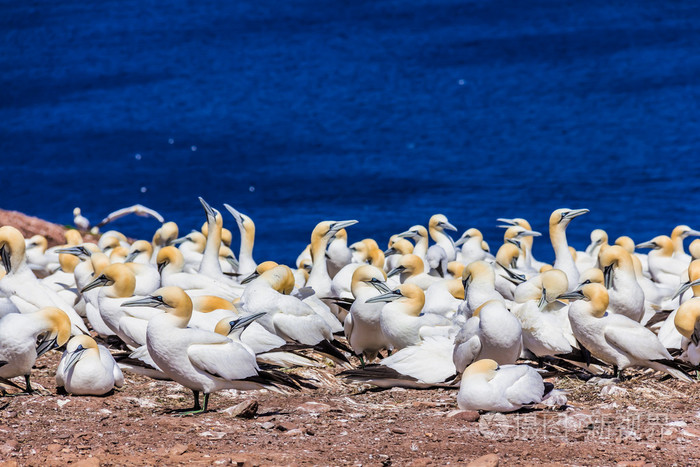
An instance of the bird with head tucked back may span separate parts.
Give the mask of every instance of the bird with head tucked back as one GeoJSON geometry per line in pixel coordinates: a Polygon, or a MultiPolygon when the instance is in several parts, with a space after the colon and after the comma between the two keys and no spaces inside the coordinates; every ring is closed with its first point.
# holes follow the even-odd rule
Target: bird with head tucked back
{"type": "Polygon", "coordinates": [[[444,280],[439,277],[435,277],[425,272],[425,267],[423,262],[420,257],[414,254],[407,254],[402,256],[397,266],[386,274],[388,278],[398,275],[401,284],[412,284],[416,285],[426,291],[431,285],[444,280]]]}
{"type": "Polygon", "coordinates": [[[55,307],[45,307],[35,312],[29,313],[11,313],[0,318],[0,363],[0,380],[24,375],[26,386],[26,392],[31,394],[30,373],[37,358],[48,351],[65,344],[69,340],[71,331],[71,323],[65,312],[55,307]]]}
{"type": "Polygon", "coordinates": [[[687,269],[689,263],[674,258],[673,255],[674,250],[672,241],[668,236],[660,235],[649,241],[638,244],[635,248],[651,248],[652,250],[648,255],[648,264],[649,272],[653,281],[661,285],[669,288],[673,290],[677,289],[681,282],[680,277],[687,269]]]}
{"type": "Polygon", "coordinates": [[[600,267],[603,271],[605,285],[608,290],[609,298],[608,312],[620,314],[641,323],[645,315],[645,307],[644,292],[637,281],[631,256],[620,246],[614,245],[600,251],[599,259],[600,267]]]}
{"type": "MultiPolygon", "coordinates": [[[[674,319],[674,324],[677,330],[683,337],[681,344],[681,349],[683,352],[680,358],[690,363],[696,367],[700,365],[700,297],[696,297],[684,302],[678,309],[674,319]]],[[[698,374],[700,376],[700,368],[697,368],[698,374]]],[[[700,279],[697,283],[700,284],[700,279]]]]}
{"type": "Polygon", "coordinates": [[[73,337],[67,344],[66,349],[58,366],[55,377],[57,387],[63,387],[68,394],[79,395],[94,395],[99,396],[107,394],[115,387],[121,387],[124,382],[123,374],[109,351],[103,346],[98,344],[89,336],[82,335],[73,337]]]}
{"type": "Polygon", "coordinates": [[[442,247],[446,254],[447,262],[456,260],[456,247],[452,238],[444,232],[446,230],[457,231],[457,228],[448,221],[447,217],[442,214],[434,214],[429,221],[429,233],[431,238],[435,241],[438,246],[442,247]]]}
{"type": "MultiPolygon", "coordinates": [[[[477,410],[499,412],[510,412],[539,403],[549,396],[553,388],[551,384],[546,385],[537,371],[528,365],[499,365],[496,361],[489,359],[483,359],[471,364],[464,372],[457,398],[459,408],[463,410],[477,410]]],[[[559,396],[558,405],[566,405],[566,399],[559,396]]]]}

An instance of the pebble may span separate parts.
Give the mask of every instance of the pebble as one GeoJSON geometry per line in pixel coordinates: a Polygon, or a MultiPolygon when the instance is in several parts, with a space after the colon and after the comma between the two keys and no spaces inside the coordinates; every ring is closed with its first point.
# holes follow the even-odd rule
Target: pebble
{"type": "Polygon", "coordinates": [[[265,422],[261,424],[261,427],[266,430],[270,430],[274,428],[275,428],[275,424],[271,422],[265,422]]]}
{"type": "Polygon", "coordinates": [[[461,420],[469,422],[474,422],[479,421],[480,415],[477,411],[459,410],[448,412],[447,417],[449,418],[453,418],[457,420],[461,420]]]}
{"type": "Polygon", "coordinates": [[[251,399],[242,402],[234,406],[228,408],[223,411],[224,412],[231,416],[249,419],[254,418],[257,413],[258,409],[258,403],[255,399],[251,399]]]}
{"type": "Polygon", "coordinates": [[[497,467],[500,461],[500,457],[496,454],[488,454],[477,458],[467,464],[467,467],[497,467]]]}
{"type": "Polygon", "coordinates": [[[99,467],[100,465],[100,461],[98,458],[94,457],[89,457],[91,458],[82,459],[70,465],[77,467],[99,467]]]}
{"type": "Polygon", "coordinates": [[[323,413],[330,412],[332,408],[327,404],[310,401],[303,404],[298,407],[294,410],[300,412],[315,413],[323,413]]]}
{"type": "Polygon", "coordinates": [[[392,427],[391,430],[392,433],[399,434],[406,434],[406,430],[405,430],[401,428],[396,427],[392,427]]]}

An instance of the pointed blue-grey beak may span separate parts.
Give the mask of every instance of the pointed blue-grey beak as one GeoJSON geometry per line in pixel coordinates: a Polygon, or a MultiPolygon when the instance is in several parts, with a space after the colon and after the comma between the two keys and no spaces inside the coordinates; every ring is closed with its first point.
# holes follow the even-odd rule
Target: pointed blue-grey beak
{"type": "Polygon", "coordinates": [[[376,296],[366,300],[366,303],[390,302],[400,298],[403,296],[398,288],[396,290],[376,296]]]}

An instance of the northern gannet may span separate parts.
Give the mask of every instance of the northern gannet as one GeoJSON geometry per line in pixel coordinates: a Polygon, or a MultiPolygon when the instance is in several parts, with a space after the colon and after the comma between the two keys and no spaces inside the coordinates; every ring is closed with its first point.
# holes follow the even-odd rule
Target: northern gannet
{"type": "Polygon", "coordinates": [[[649,241],[636,245],[636,248],[651,248],[652,250],[648,255],[648,267],[652,279],[663,286],[674,290],[679,286],[681,281],[680,277],[687,269],[689,263],[677,259],[673,257],[674,250],[672,241],[668,236],[660,235],[649,241]]]}
{"type": "Polygon", "coordinates": [[[682,304],[678,309],[674,319],[674,323],[677,330],[683,337],[680,348],[684,351],[680,358],[696,366],[700,365],[700,297],[695,297],[682,304]]]}
{"type": "MultiPolygon", "coordinates": [[[[182,289],[175,287],[165,287],[160,289],[154,295],[129,303],[135,306],[147,306],[159,308],[166,312],[155,314],[148,323],[147,334],[147,347],[149,355],[162,371],[175,381],[192,390],[195,403],[193,408],[181,414],[193,414],[206,412],[210,393],[225,389],[251,390],[274,386],[272,381],[259,371],[254,353],[239,342],[216,333],[187,327],[192,311],[192,300],[182,289]],[[200,406],[199,392],[204,393],[204,404],[200,406]]],[[[241,319],[240,326],[247,324],[250,320],[241,319]]]]}
{"type": "Polygon", "coordinates": [[[86,233],[90,228],[90,223],[88,219],[81,214],[81,210],[79,207],[75,207],[73,211],[73,222],[76,228],[86,233]]]}
{"type": "Polygon", "coordinates": [[[579,282],[579,273],[569,248],[566,235],[566,229],[572,219],[590,211],[587,209],[581,209],[573,210],[566,208],[554,210],[549,219],[549,230],[550,238],[555,254],[555,260],[553,268],[562,270],[567,276],[570,290],[573,290],[579,282]]]}
{"type": "Polygon", "coordinates": [[[27,265],[25,257],[25,243],[21,232],[12,226],[2,226],[0,230],[0,260],[6,273],[0,280],[0,292],[10,299],[20,312],[32,312],[44,307],[53,306],[62,309],[68,316],[71,321],[71,332],[76,335],[89,332],[82,319],[71,306],[64,301],[57,293],[41,283],[27,265]]]}
{"type": "Polygon", "coordinates": [[[392,270],[388,272],[387,277],[392,277],[399,274],[401,284],[414,284],[425,291],[433,284],[442,280],[441,278],[429,275],[425,272],[425,268],[423,262],[420,257],[414,254],[408,254],[402,256],[397,266],[392,270]]]}
{"type": "Polygon", "coordinates": [[[223,204],[226,208],[234,217],[238,226],[240,234],[240,246],[238,259],[239,265],[238,272],[242,278],[252,273],[255,269],[257,264],[253,258],[253,252],[256,228],[254,223],[250,217],[238,211],[229,205],[223,204]]]}
{"type": "Polygon", "coordinates": [[[506,365],[500,366],[495,360],[485,359],[473,363],[466,369],[463,375],[457,401],[459,408],[463,410],[477,410],[497,412],[510,412],[539,403],[548,396],[552,389],[551,385],[546,386],[538,372],[533,368],[527,365],[506,365]]]}
{"type": "Polygon", "coordinates": [[[679,379],[691,382],[690,378],[681,371],[667,365],[673,359],[654,333],[639,323],[623,315],[606,313],[609,302],[608,293],[604,286],[597,284],[586,284],[579,290],[563,294],[560,298],[574,299],[583,298],[571,304],[569,308],[569,317],[574,336],[593,356],[613,366],[614,372],[620,375],[625,368],[632,366],[643,366],[665,372],[679,379]]]}
{"type": "MultiPolygon", "coordinates": [[[[421,225],[415,225],[406,231],[402,232],[396,235],[400,238],[412,239],[415,243],[412,253],[422,259],[426,268],[430,267],[426,263],[427,254],[429,245],[428,234],[428,230],[421,225]]],[[[427,268],[425,273],[430,271],[427,268]]]]}
{"type": "Polygon", "coordinates": [[[599,258],[600,266],[604,273],[605,286],[608,290],[609,298],[608,312],[626,316],[634,321],[641,322],[645,315],[645,307],[644,292],[637,281],[631,256],[621,246],[613,245],[601,251],[599,258]]]}
{"type": "Polygon", "coordinates": [[[335,233],[341,229],[348,227],[357,223],[357,220],[348,220],[344,221],[323,221],[316,225],[311,235],[311,246],[312,268],[306,285],[313,288],[316,293],[319,297],[328,297],[332,292],[332,281],[328,273],[326,258],[326,250],[328,243],[335,233]]]}
{"type": "Polygon", "coordinates": [[[71,323],[65,312],[55,307],[45,307],[33,313],[11,313],[0,318],[0,363],[0,379],[6,379],[24,375],[26,386],[26,392],[31,394],[30,373],[37,358],[46,352],[63,345],[69,340],[71,332],[71,323]]]}
{"type": "Polygon", "coordinates": [[[327,264],[330,278],[334,278],[342,268],[351,263],[354,254],[348,246],[347,239],[347,231],[344,229],[340,229],[335,234],[328,245],[327,252],[327,264]]]}
{"type": "MultiPolygon", "coordinates": [[[[681,297],[681,305],[690,300],[696,298],[700,298],[700,260],[693,260],[688,267],[688,281],[682,284],[672,298],[681,297]],[[692,289],[692,297],[686,298],[684,294],[687,289],[692,289]]],[[[660,327],[657,334],[659,339],[667,349],[680,349],[683,343],[683,335],[679,332],[675,323],[675,319],[679,309],[674,309],[666,318],[660,327]]]]}
{"type": "Polygon", "coordinates": [[[475,310],[485,303],[492,300],[499,301],[505,305],[505,300],[495,289],[495,275],[493,267],[488,263],[484,261],[474,261],[465,267],[462,272],[462,282],[465,289],[465,299],[459,308],[459,313],[469,319],[475,310]]]}
{"type": "Polygon", "coordinates": [[[585,251],[577,252],[576,263],[577,269],[581,272],[593,267],[597,267],[599,254],[608,246],[608,234],[602,229],[596,229],[591,232],[590,237],[591,241],[585,251]]]}
{"type": "Polygon", "coordinates": [[[367,299],[365,303],[389,302],[382,307],[380,318],[380,324],[382,332],[388,339],[390,350],[399,350],[405,347],[418,344],[425,336],[442,335],[447,335],[451,332],[452,322],[446,318],[435,314],[420,314],[426,299],[421,288],[413,284],[403,284],[391,292],[386,293],[367,299]]]}
{"type": "Polygon", "coordinates": [[[448,262],[456,260],[456,248],[455,243],[451,237],[443,231],[448,230],[457,231],[457,228],[453,226],[443,214],[434,214],[429,221],[429,233],[431,238],[435,241],[438,246],[442,247],[446,254],[448,262]]]}
{"type": "Polygon", "coordinates": [[[673,258],[684,262],[688,263],[692,260],[691,256],[684,252],[683,240],[689,236],[700,236],[700,231],[695,230],[686,225],[678,225],[672,230],[671,239],[673,243],[673,258]]]}
{"type": "Polygon", "coordinates": [[[450,318],[457,312],[460,305],[464,299],[464,287],[460,278],[442,280],[431,285],[425,292],[425,303],[422,313],[435,313],[450,318]]]}
{"type": "Polygon", "coordinates": [[[156,211],[139,204],[135,205],[117,210],[111,213],[102,220],[96,227],[100,228],[109,223],[130,214],[135,214],[142,217],[152,217],[162,224],[166,220],[156,211]]]}
{"type": "Polygon", "coordinates": [[[48,242],[44,236],[40,235],[35,235],[25,241],[25,250],[26,260],[30,268],[39,274],[46,275],[54,272],[59,268],[58,259],[58,254],[54,251],[48,251],[48,242]]]}
{"type": "Polygon", "coordinates": [[[380,320],[383,303],[367,303],[368,299],[376,297],[389,291],[385,283],[387,277],[383,270],[370,265],[363,265],[356,269],[353,275],[351,288],[354,299],[344,323],[345,336],[354,352],[360,359],[364,367],[365,359],[369,362],[375,359],[379,351],[389,346],[388,340],[381,331],[380,320]]]}
{"type": "Polygon", "coordinates": [[[455,339],[453,354],[453,361],[457,372],[463,372],[467,366],[480,359],[489,358],[503,364],[514,363],[520,355],[522,350],[522,332],[521,325],[517,318],[507,310],[502,301],[491,300],[483,304],[475,310],[473,314],[461,328],[455,339]]]}
{"type": "Polygon", "coordinates": [[[386,262],[385,267],[385,272],[394,269],[398,264],[402,255],[413,253],[413,244],[405,238],[401,238],[397,235],[393,235],[390,239],[388,245],[388,249],[384,251],[385,258],[386,262]]]}
{"type": "Polygon", "coordinates": [[[99,345],[89,336],[82,335],[73,337],[67,344],[66,349],[58,366],[55,377],[57,387],[63,387],[69,394],[80,395],[105,395],[115,387],[121,387],[124,382],[123,374],[109,351],[104,346],[99,345]]]}
{"type": "Polygon", "coordinates": [[[523,253],[518,260],[518,268],[528,271],[539,271],[545,263],[536,260],[532,253],[532,249],[534,241],[533,237],[542,235],[541,233],[533,231],[530,224],[527,220],[520,218],[506,219],[508,218],[499,218],[498,221],[506,224],[498,226],[506,229],[504,236],[504,242],[511,238],[515,238],[521,240],[521,248],[523,253]],[[534,232],[526,235],[521,232],[534,232]],[[515,230],[510,228],[515,226],[515,230]]]}
{"type": "Polygon", "coordinates": [[[512,311],[521,323],[523,343],[524,347],[538,357],[571,353],[576,344],[568,318],[568,314],[565,305],[556,299],[568,290],[568,281],[563,271],[552,269],[532,278],[518,286],[515,293],[515,302],[512,311]]]}
{"type": "Polygon", "coordinates": [[[457,260],[464,264],[468,264],[474,261],[490,259],[494,258],[482,248],[483,236],[479,230],[475,228],[470,228],[464,232],[460,238],[455,242],[455,246],[461,246],[461,250],[457,254],[457,260]]]}

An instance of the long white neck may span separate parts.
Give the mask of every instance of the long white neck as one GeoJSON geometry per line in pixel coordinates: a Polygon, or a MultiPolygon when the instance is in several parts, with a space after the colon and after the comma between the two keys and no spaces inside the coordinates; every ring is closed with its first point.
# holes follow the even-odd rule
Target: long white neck
{"type": "Polygon", "coordinates": [[[553,267],[561,270],[566,274],[569,284],[567,291],[572,291],[579,285],[579,273],[569,249],[566,234],[566,227],[559,224],[550,227],[550,238],[555,254],[555,261],[553,267]]]}
{"type": "Polygon", "coordinates": [[[223,275],[219,261],[219,252],[221,244],[221,227],[218,226],[215,218],[213,218],[208,220],[208,232],[207,239],[201,263],[199,269],[199,273],[215,279],[221,279],[223,275]]]}

